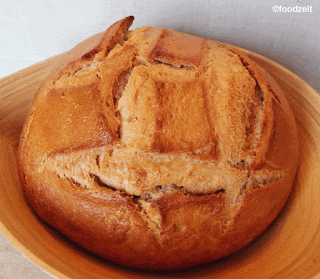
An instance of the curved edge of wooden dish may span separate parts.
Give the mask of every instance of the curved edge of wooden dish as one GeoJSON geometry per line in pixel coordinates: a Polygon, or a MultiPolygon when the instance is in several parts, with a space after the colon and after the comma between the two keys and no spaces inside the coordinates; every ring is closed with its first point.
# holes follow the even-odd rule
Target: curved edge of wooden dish
{"type": "Polygon", "coordinates": [[[186,271],[179,271],[157,274],[150,272],[124,268],[109,262],[105,262],[98,258],[75,247],[51,228],[42,223],[35,215],[29,207],[21,190],[16,167],[15,156],[22,125],[35,93],[43,80],[63,54],[51,58],[8,76],[0,80],[0,176],[0,229],[3,234],[18,250],[29,258],[37,265],[58,278],[73,278],[77,277],[96,278],[157,278],[165,277],[170,278],[176,277],[193,278],[211,278],[213,272],[218,278],[252,278],[259,273],[259,278],[311,278],[320,275],[320,220],[320,187],[313,187],[320,170],[317,165],[320,155],[320,94],[303,80],[282,66],[271,60],[248,50],[239,48],[266,70],[271,73],[287,95],[289,103],[296,117],[299,135],[301,160],[294,188],[286,205],[277,219],[263,234],[242,250],[227,258],[203,266],[191,268],[186,271]]]}
{"type": "Polygon", "coordinates": [[[26,115],[29,110],[35,94],[42,82],[48,75],[53,67],[61,58],[64,54],[61,54],[40,62],[0,79],[0,134],[13,145],[17,145],[24,121],[26,115]]]}

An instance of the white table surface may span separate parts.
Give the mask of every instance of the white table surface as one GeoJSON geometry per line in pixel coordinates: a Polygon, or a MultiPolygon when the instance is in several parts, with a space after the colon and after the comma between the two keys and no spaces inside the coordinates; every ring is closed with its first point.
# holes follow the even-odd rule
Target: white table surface
{"type": "MultiPolygon", "coordinates": [[[[68,50],[83,40],[107,28],[116,21],[128,15],[134,15],[135,19],[132,29],[146,25],[161,26],[196,35],[237,45],[256,52],[267,57],[284,66],[299,76],[320,92],[320,2],[316,0],[270,0],[266,1],[244,0],[240,1],[222,0],[114,0],[84,0],[80,1],[70,0],[0,0],[0,78],[4,77],[19,70],[68,50]],[[282,10],[274,13],[275,6],[282,10]],[[302,12],[294,12],[300,9],[302,12]]],[[[0,279],[41,278],[54,278],[35,265],[16,250],[0,232],[0,279]]]]}

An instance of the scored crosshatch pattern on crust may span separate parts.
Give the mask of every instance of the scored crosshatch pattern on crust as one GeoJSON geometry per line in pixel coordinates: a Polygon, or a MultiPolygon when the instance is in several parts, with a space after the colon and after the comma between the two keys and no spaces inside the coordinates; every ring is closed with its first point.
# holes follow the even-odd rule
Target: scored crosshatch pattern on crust
{"type": "MultiPolygon", "coordinates": [[[[187,227],[192,230],[205,225],[211,238],[218,234],[233,238],[227,249],[244,246],[244,241],[236,244],[233,225],[239,222],[239,214],[249,210],[242,206],[244,200],[254,203],[252,193],[258,189],[264,191],[273,213],[254,231],[249,231],[251,219],[258,220],[264,213],[261,208],[247,220],[249,241],[273,219],[281,207],[277,202],[288,194],[288,189],[279,190],[278,198],[262,189],[275,185],[280,180],[291,181],[293,168],[283,161],[276,162],[271,156],[278,146],[272,143],[273,134],[279,134],[280,141],[288,142],[287,148],[278,152],[279,157],[295,147],[294,130],[290,131],[294,137],[285,139],[280,130],[287,131],[289,126],[281,104],[281,97],[268,85],[257,67],[243,55],[223,44],[161,28],[144,27],[133,31],[127,31],[133,18],[128,18],[115,24],[100,39],[97,45],[78,56],[69,58],[62,63],[42,87],[37,96],[22,138],[20,163],[29,170],[21,176],[25,184],[38,184],[36,176],[44,183],[26,191],[33,206],[46,221],[56,226],[77,242],[81,242],[82,223],[75,211],[67,212],[64,220],[58,218],[60,205],[72,209],[71,201],[79,196],[86,196],[88,204],[79,206],[85,211],[92,206],[91,198],[105,199],[116,203],[124,223],[128,222],[128,212],[138,218],[130,221],[135,226],[146,226],[154,233],[147,236],[154,245],[149,249],[154,249],[174,243],[177,239],[169,239],[165,231],[177,231],[179,236],[184,234],[187,227]],[[47,201],[51,195],[67,195],[68,189],[76,192],[70,200],[47,201]],[[186,219],[186,213],[180,210],[181,206],[194,214],[195,219],[186,219]],[[67,223],[70,218],[76,223],[77,232],[67,223]],[[49,214],[53,207],[57,212],[57,216],[49,214]],[[171,226],[179,220],[185,224],[171,226]],[[216,225],[209,229],[209,222],[216,225]],[[25,144],[31,142],[31,148],[25,144]]],[[[92,248],[102,255],[104,247],[98,245],[99,237],[105,237],[106,232],[94,235],[95,226],[87,232],[94,239],[92,248]]],[[[137,237],[131,229],[124,227],[122,233],[128,236],[119,239],[119,243],[126,243],[127,239],[137,237]]],[[[117,226],[108,219],[108,213],[104,212],[101,221],[111,228],[117,226]]],[[[208,245],[204,239],[196,253],[208,245]]],[[[114,255],[114,260],[121,261],[120,251],[114,255]]],[[[224,251],[210,257],[221,257],[224,251]]],[[[221,247],[217,241],[213,246],[221,247]]],[[[190,241],[197,237],[193,234],[190,241]]]]}
{"type": "MultiPolygon", "coordinates": [[[[193,192],[203,193],[216,191],[228,184],[220,173],[226,172],[217,164],[217,160],[227,160],[231,165],[243,170],[235,174],[241,185],[245,183],[239,178],[249,176],[248,167],[256,151],[263,127],[261,123],[267,104],[263,92],[237,55],[215,44],[206,43],[205,39],[164,29],[159,34],[156,44],[144,53],[140,54],[136,45],[137,37],[148,35],[148,28],[126,38],[109,50],[106,57],[99,55],[88,63],[72,72],[68,72],[55,82],[54,87],[47,94],[47,101],[36,113],[35,117],[41,121],[40,138],[57,139],[48,146],[50,160],[61,173],[68,173],[57,162],[57,153],[62,159],[77,164],[67,153],[77,150],[109,145],[93,156],[99,157],[99,176],[93,167],[88,169],[86,175],[75,175],[75,169],[68,174],[86,188],[97,180],[89,178],[93,173],[108,185],[116,189],[128,190],[131,195],[139,195],[160,185],[183,185],[193,192]],[[191,40],[195,42],[190,55],[179,55],[191,40]],[[181,159],[178,165],[166,166],[168,160],[168,156],[181,159]],[[120,167],[128,170],[128,180],[124,181],[125,173],[115,174],[120,167]],[[147,173],[158,173],[158,179],[148,182],[147,173]],[[198,178],[197,187],[194,182],[188,182],[191,173],[198,178]],[[173,41],[174,47],[169,48],[167,41],[173,41]],[[133,190],[136,184],[143,191],[133,190]],[[159,158],[153,159],[157,153],[163,154],[159,158]],[[67,133],[68,129],[72,129],[76,134],[67,133]],[[174,179],[170,173],[178,173],[174,179]],[[104,156],[108,148],[109,157],[104,156]],[[122,77],[122,84],[119,88],[119,81],[122,77]],[[175,151],[181,155],[170,154],[175,151]],[[241,73],[242,81],[237,73],[241,73]],[[205,159],[205,163],[197,161],[205,159]],[[144,169],[143,165],[151,166],[144,169]],[[118,61],[128,61],[123,64],[118,61]]],[[[263,176],[270,176],[269,180],[281,177],[279,171],[273,171],[263,176]]],[[[225,176],[229,177],[234,170],[230,169],[225,176]]]]}

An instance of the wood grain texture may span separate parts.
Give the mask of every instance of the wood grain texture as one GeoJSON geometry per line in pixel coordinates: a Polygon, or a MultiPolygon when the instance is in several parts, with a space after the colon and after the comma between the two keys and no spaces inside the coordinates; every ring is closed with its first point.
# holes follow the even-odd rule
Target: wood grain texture
{"type": "Polygon", "coordinates": [[[125,268],[101,259],[75,246],[53,229],[42,223],[35,215],[29,207],[22,193],[17,174],[16,159],[15,155],[19,136],[26,114],[36,91],[59,57],[57,56],[11,75],[0,80],[0,228],[2,233],[24,254],[42,268],[59,278],[214,278],[317,278],[320,274],[320,190],[318,179],[320,172],[319,158],[320,154],[320,95],[304,81],[283,67],[266,58],[246,50],[241,49],[248,55],[274,76],[286,94],[296,118],[298,129],[300,145],[300,164],[293,190],[287,203],[280,215],[264,233],[245,248],[231,256],[213,263],[178,271],[156,273],[125,268]]]}

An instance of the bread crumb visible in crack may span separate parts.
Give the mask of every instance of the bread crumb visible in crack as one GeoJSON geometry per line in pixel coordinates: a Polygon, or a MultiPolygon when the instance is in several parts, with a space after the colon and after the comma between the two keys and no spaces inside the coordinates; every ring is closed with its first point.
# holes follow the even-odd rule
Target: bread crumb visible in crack
{"type": "Polygon", "coordinates": [[[165,62],[158,60],[155,59],[154,62],[155,60],[155,64],[160,64],[171,67],[171,68],[178,69],[194,70],[196,70],[196,68],[192,66],[182,65],[177,66],[167,62],[165,62]]]}
{"type": "Polygon", "coordinates": [[[99,65],[99,62],[98,61],[94,61],[94,62],[88,64],[82,65],[78,68],[72,73],[71,74],[70,76],[75,76],[75,75],[80,73],[81,71],[81,75],[82,74],[87,71],[95,70],[99,65]]]}
{"type": "Polygon", "coordinates": [[[280,179],[281,179],[286,172],[287,171],[278,171],[280,172],[270,175],[263,174],[259,174],[256,176],[251,176],[249,180],[248,181],[248,188],[255,190],[253,189],[263,188],[267,185],[280,179]]]}
{"type": "Polygon", "coordinates": [[[117,110],[118,104],[118,102],[122,95],[125,90],[126,87],[133,71],[134,66],[133,68],[133,66],[121,73],[118,78],[113,89],[113,98],[115,110],[117,110]]]}
{"type": "Polygon", "coordinates": [[[100,170],[100,166],[101,154],[98,154],[96,157],[96,164],[99,170],[100,170]]]}
{"type": "Polygon", "coordinates": [[[161,215],[158,209],[154,206],[152,206],[152,202],[150,202],[143,200],[138,196],[133,196],[132,198],[132,202],[137,205],[137,208],[143,221],[146,223],[150,230],[152,230],[156,235],[160,235],[161,227],[161,222],[162,220],[161,215]]]}

